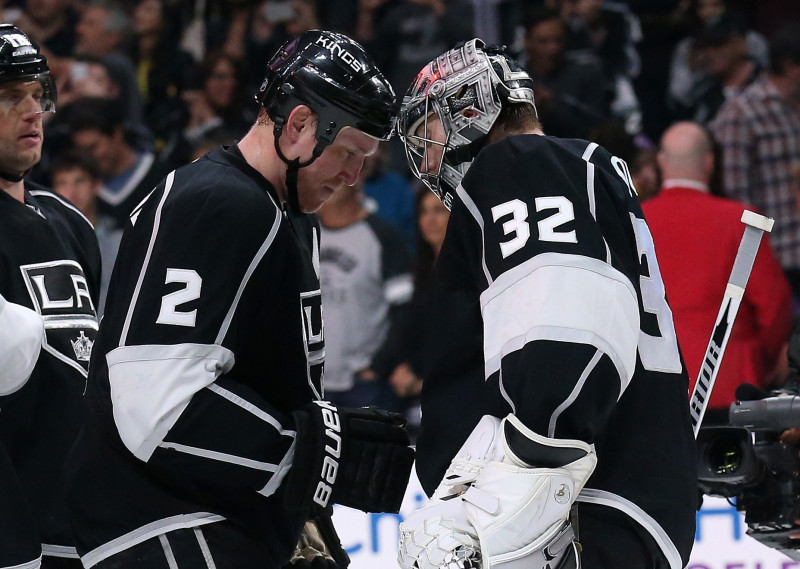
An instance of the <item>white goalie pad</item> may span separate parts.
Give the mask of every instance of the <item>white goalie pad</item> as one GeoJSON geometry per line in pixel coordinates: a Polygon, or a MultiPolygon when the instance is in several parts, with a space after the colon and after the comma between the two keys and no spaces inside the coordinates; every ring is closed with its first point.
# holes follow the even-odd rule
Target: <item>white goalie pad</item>
{"type": "Polygon", "coordinates": [[[510,415],[502,420],[484,417],[459,451],[434,495],[431,504],[408,517],[402,524],[398,562],[405,569],[565,569],[579,567],[574,533],[569,522],[569,515],[572,504],[597,464],[593,447],[581,441],[547,438],[530,431],[516,417],[510,415]],[[534,446],[550,454],[569,453],[574,459],[566,465],[552,468],[541,468],[524,463],[510,448],[504,434],[507,425],[512,428],[516,436],[521,435],[534,446]]]}

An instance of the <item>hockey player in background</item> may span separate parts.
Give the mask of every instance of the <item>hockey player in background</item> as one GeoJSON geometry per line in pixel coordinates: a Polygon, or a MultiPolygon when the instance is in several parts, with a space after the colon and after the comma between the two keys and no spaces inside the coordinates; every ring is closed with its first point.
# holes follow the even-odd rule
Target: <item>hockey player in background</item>
{"type": "MultiPolygon", "coordinates": [[[[87,419],[68,464],[74,531],[85,568],[278,568],[292,557],[302,565],[308,547],[292,555],[306,521],[336,503],[368,511],[398,511],[414,459],[402,416],[374,409],[341,409],[323,400],[324,335],[319,278],[319,225],[314,212],[336,191],[355,182],[365,158],[392,133],[397,106],[393,90],[360,46],[346,36],[312,29],[285,43],[267,65],[267,75],[256,97],[261,106],[256,123],[238,143],[217,149],[168,175],[132,214],[121,243],[120,258],[114,269],[86,397],[87,419]]],[[[344,564],[344,550],[326,556],[344,564]]]]}
{"type": "Polygon", "coordinates": [[[404,569],[491,567],[537,569],[582,567],[590,569],[651,568],[679,569],[687,563],[693,541],[697,498],[695,451],[688,410],[687,379],[650,236],[626,164],[595,143],[544,136],[535,110],[533,81],[504,51],[473,40],[438,57],[420,72],[404,100],[399,127],[412,171],[453,210],[436,269],[439,286],[470,293],[480,306],[482,327],[486,390],[495,395],[482,398],[481,418],[467,423],[459,409],[462,386],[428,377],[422,395],[422,422],[417,470],[433,498],[430,504],[409,516],[401,526],[399,561],[404,569]],[[457,431],[454,446],[442,445],[436,432],[457,431]]]}
{"type": "Polygon", "coordinates": [[[69,524],[62,466],[82,424],[82,396],[85,390],[90,355],[98,326],[96,314],[100,274],[100,254],[94,231],[88,220],[73,206],[49,190],[24,180],[26,173],[40,161],[43,138],[43,117],[55,111],[56,89],[45,58],[23,31],[9,24],[0,24],[0,454],[6,451],[15,475],[6,459],[0,456],[0,567],[33,568],[41,566],[45,568],[81,568],[69,524]]]}

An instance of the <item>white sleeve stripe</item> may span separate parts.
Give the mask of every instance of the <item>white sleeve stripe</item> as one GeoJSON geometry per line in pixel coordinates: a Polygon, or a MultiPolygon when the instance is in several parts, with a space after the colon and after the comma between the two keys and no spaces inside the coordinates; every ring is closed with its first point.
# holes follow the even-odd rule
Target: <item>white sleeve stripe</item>
{"type": "Polygon", "coordinates": [[[53,192],[54,193],[38,190],[32,190],[28,192],[35,197],[47,197],[56,199],[66,207],[79,215],[89,226],[94,231],[94,227],[90,220],[80,210],[57,193],[53,192]]]}
{"type": "Polygon", "coordinates": [[[481,295],[481,308],[484,324],[484,354],[487,377],[499,369],[502,358],[533,340],[544,339],[582,343],[593,345],[607,354],[621,373],[622,390],[626,387],[635,369],[639,330],[639,316],[637,296],[632,284],[623,274],[600,260],[585,256],[543,253],[503,273],[481,295]]]}
{"type": "MultiPolygon", "coordinates": [[[[581,158],[587,162],[587,191],[589,203],[589,208],[592,216],[596,221],[596,203],[595,180],[595,165],[590,162],[591,157],[598,146],[597,143],[592,142],[587,146],[581,158]]],[[[606,262],[610,264],[611,262],[611,254],[605,237],[602,238],[606,249],[606,262]]]]}
{"type": "Polygon", "coordinates": [[[252,260],[240,284],[235,296],[232,304],[224,320],[216,338],[214,343],[221,344],[224,339],[230,325],[244,289],[253,273],[274,240],[279,228],[282,217],[280,212],[276,207],[276,216],[272,226],[266,238],[252,260]]]}
{"type": "Polygon", "coordinates": [[[462,185],[459,185],[456,190],[457,194],[473,216],[480,227],[481,235],[481,242],[483,243],[483,247],[481,261],[484,274],[488,284],[491,285],[493,281],[486,264],[484,221],[475,203],[464,189],[462,185]]]}
{"type": "Polygon", "coordinates": [[[385,299],[391,304],[400,304],[409,301],[413,294],[413,280],[411,274],[407,273],[395,276],[389,279],[385,282],[385,299]]]}
{"type": "Polygon", "coordinates": [[[165,534],[163,534],[159,536],[158,535],[160,544],[168,565],[168,569],[180,569],[175,558],[174,553],[165,534]]]}
{"type": "Polygon", "coordinates": [[[164,192],[157,208],[155,219],[151,236],[146,254],[131,300],[123,327],[119,343],[119,346],[124,346],[127,339],[127,335],[132,317],[141,289],[145,274],[147,270],[154,246],[155,241],[158,233],[163,206],[169,194],[174,181],[175,171],[173,170],[166,179],[164,192]]]}
{"type": "Polygon", "coordinates": [[[634,520],[649,533],[664,554],[668,561],[670,569],[679,569],[683,567],[680,554],[667,533],[651,516],[634,503],[616,494],[606,491],[596,489],[584,488],[576,498],[577,502],[591,503],[609,507],[619,510],[634,520]]]}
{"type": "Polygon", "coordinates": [[[598,350],[587,365],[569,396],[558,406],[552,415],[548,427],[548,437],[555,438],[556,423],[563,412],[576,400],[582,389],[588,377],[602,357],[603,353],[598,350]]]}
{"type": "Polygon", "coordinates": [[[41,565],[42,555],[40,554],[37,558],[31,561],[27,562],[17,565],[5,568],[3,569],[40,569],[41,565]]]}
{"type": "Polygon", "coordinates": [[[169,442],[164,442],[157,446],[167,449],[170,449],[200,457],[238,465],[257,470],[271,472],[275,472],[278,467],[274,464],[257,461],[220,452],[169,442]]]}
{"type": "Polygon", "coordinates": [[[292,466],[295,453],[296,443],[296,438],[292,443],[289,449],[274,473],[264,488],[258,491],[258,493],[268,497],[274,493],[280,485],[292,466]]]}
{"type": "Polygon", "coordinates": [[[157,345],[123,346],[116,348],[106,355],[113,417],[121,439],[132,454],[141,460],[146,462],[180,417],[195,394],[215,381],[219,375],[230,370],[235,362],[234,354],[224,346],[197,344],[178,344],[174,345],[157,345]]]}
{"type": "Polygon", "coordinates": [[[246,400],[232,392],[221,387],[217,383],[213,383],[206,387],[208,389],[266,422],[276,429],[281,435],[295,437],[297,432],[282,428],[281,424],[275,418],[246,400]]]}

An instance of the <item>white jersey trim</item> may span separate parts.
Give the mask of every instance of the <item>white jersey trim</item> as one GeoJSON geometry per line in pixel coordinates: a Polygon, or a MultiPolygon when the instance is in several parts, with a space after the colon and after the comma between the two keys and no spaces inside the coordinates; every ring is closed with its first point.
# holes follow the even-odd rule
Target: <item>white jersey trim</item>
{"type": "Polygon", "coordinates": [[[81,558],[82,563],[85,569],[89,569],[109,557],[161,534],[176,530],[196,527],[225,520],[225,517],[207,512],[198,512],[191,514],[187,514],[166,518],[152,522],[102,545],[91,551],[81,558]]]}
{"type": "Polygon", "coordinates": [[[555,438],[556,425],[559,418],[564,411],[576,400],[582,389],[587,379],[603,355],[603,351],[597,350],[592,358],[587,365],[570,394],[556,409],[551,416],[548,428],[548,437],[555,438]]]}
{"type": "Polygon", "coordinates": [[[170,449],[187,454],[237,465],[257,470],[273,473],[277,470],[278,466],[274,464],[254,460],[230,454],[172,442],[163,442],[157,446],[163,448],[170,449]]]}
{"type": "Polygon", "coordinates": [[[42,550],[42,555],[51,557],[75,559],[80,559],[75,546],[68,546],[45,544],[41,544],[42,550]]]}
{"type": "Polygon", "coordinates": [[[224,339],[239,303],[242,294],[251,276],[271,245],[278,231],[281,220],[281,211],[276,207],[276,216],[272,226],[265,240],[260,247],[250,264],[240,284],[235,296],[232,304],[223,322],[214,343],[221,344],[224,339]]]}
{"type": "Polygon", "coordinates": [[[596,489],[584,488],[578,496],[575,501],[595,504],[614,508],[627,515],[635,521],[649,533],[665,556],[669,564],[670,569],[681,569],[683,565],[680,554],[667,533],[651,516],[634,503],[616,494],[606,491],[596,489]]]}
{"type": "Polygon", "coordinates": [[[130,305],[123,326],[119,342],[120,347],[125,345],[132,317],[149,263],[159,229],[162,211],[165,202],[173,185],[176,171],[172,171],[166,178],[164,192],[157,207],[151,236],[143,264],[132,296],[130,305]]]}
{"type": "Polygon", "coordinates": [[[200,344],[121,346],[106,354],[114,420],[123,443],[139,459],[146,462],[188,405],[194,394],[213,383],[220,375],[230,370],[235,362],[234,353],[223,346],[200,344]]]}
{"type": "Polygon", "coordinates": [[[636,292],[631,282],[620,272],[602,261],[589,257],[545,252],[501,274],[480,296],[484,326],[484,353],[486,378],[501,368],[501,358],[535,340],[553,340],[593,345],[610,357],[620,376],[620,394],[626,388],[635,370],[639,332],[639,313],[636,292]]]}
{"type": "Polygon", "coordinates": [[[57,200],[65,207],[71,210],[80,216],[94,232],[94,226],[84,213],[82,212],[75,206],[58,194],[54,192],[39,190],[29,190],[29,194],[36,197],[48,197],[57,200]]]}
{"type": "Polygon", "coordinates": [[[278,420],[241,397],[230,391],[223,388],[216,384],[211,384],[206,388],[254,415],[274,427],[281,435],[295,437],[296,431],[284,429],[278,420]]]}
{"type": "MultiPolygon", "coordinates": [[[[485,244],[485,238],[484,221],[477,206],[461,184],[456,189],[457,196],[458,195],[480,227],[481,235],[481,242],[485,244]]],[[[481,258],[481,262],[483,271],[488,284],[491,285],[493,281],[490,273],[486,264],[485,251],[485,246],[484,244],[481,258]]]]}
{"type": "Polygon", "coordinates": [[[273,495],[292,466],[297,442],[295,437],[290,447],[271,477],[265,487],[258,491],[258,493],[266,497],[273,495]]]}
{"type": "Polygon", "coordinates": [[[8,566],[0,567],[0,569],[39,569],[41,566],[42,556],[40,555],[39,557],[29,562],[24,562],[24,563],[12,566],[8,566]]]}

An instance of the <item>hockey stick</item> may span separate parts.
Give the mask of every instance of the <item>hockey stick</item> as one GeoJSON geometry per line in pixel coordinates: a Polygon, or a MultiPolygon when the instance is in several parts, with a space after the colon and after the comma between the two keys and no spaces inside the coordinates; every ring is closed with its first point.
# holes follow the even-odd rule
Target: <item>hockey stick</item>
{"type": "Polygon", "coordinates": [[[696,439],[713,388],[726,347],[758,250],[764,232],[770,232],[774,224],[773,219],[745,210],[740,220],[746,225],[726,288],[722,302],[694,389],[690,398],[690,412],[693,430],[696,439]]]}

